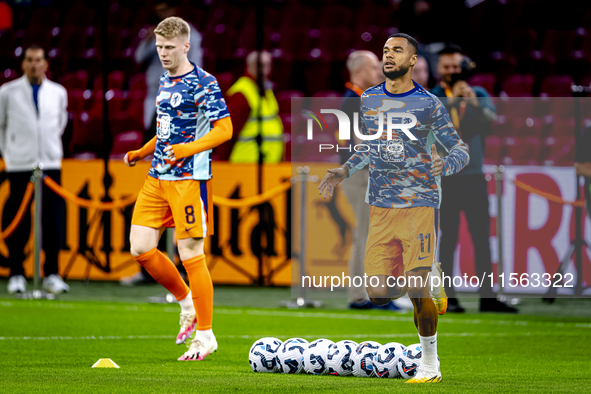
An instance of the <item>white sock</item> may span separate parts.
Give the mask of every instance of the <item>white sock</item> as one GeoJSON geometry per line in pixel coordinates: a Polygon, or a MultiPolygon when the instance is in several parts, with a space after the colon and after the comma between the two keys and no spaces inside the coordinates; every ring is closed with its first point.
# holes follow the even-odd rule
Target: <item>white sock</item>
{"type": "Polygon", "coordinates": [[[182,311],[182,313],[195,313],[195,311],[191,292],[189,292],[187,296],[183,299],[179,301],[182,311]]]}
{"type": "Polygon", "coordinates": [[[420,343],[422,348],[421,369],[425,371],[434,372],[438,371],[437,344],[437,332],[433,336],[429,336],[425,337],[419,335],[420,343]]]}
{"type": "Polygon", "coordinates": [[[212,329],[207,329],[209,330],[196,330],[195,333],[195,339],[199,339],[201,341],[205,342],[209,342],[215,339],[212,329]]]}

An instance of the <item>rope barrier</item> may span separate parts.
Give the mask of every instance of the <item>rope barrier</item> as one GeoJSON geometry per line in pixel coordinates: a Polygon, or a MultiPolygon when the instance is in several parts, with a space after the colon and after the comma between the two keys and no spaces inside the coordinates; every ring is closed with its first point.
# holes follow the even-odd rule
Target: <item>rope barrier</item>
{"type": "Polygon", "coordinates": [[[232,208],[239,208],[251,206],[255,206],[267,201],[274,197],[280,193],[291,188],[291,181],[287,181],[259,195],[254,196],[240,199],[231,199],[217,196],[213,196],[213,200],[214,204],[215,204],[232,208]]]}
{"type": "MultiPolygon", "coordinates": [[[[112,210],[133,204],[136,200],[138,196],[129,196],[114,202],[103,202],[85,199],[79,197],[62,187],[49,177],[45,177],[43,180],[47,186],[62,198],[82,207],[96,209],[104,211],[112,210]]],[[[269,200],[284,191],[291,187],[291,181],[287,181],[259,195],[254,196],[241,199],[232,199],[216,196],[213,197],[213,202],[218,205],[233,208],[239,208],[258,205],[269,200]]]]}
{"type": "Polygon", "coordinates": [[[28,207],[34,192],[34,185],[31,181],[27,185],[23,199],[15,216],[12,221],[7,227],[7,228],[0,233],[0,239],[6,239],[11,236],[22,220],[28,207]]]}
{"type": "Polygon", "coordinates": [[[543,197],[552,202],[565,205],[571,205],[577,207],[585,207],[585,201],[583,200],[570,201],[566,201],[559,196],[554,195],[540,190],[519,180],[516,179],[512,181],[516,186],[533,194],[543,197]]]}
{"type": "MultiPolygon", "coordinates": [[[[136,200],[137,196],[132,195],[113,202],[103,202],[81,198],[64,188],[52,179],[46,176],[42,180],[49,188],[62,198],[82,207],[106,211],[117,209],[133,204],[136,200]]],[[[287,181],[259,195],[249,197],[240,199],[233,199],[217,196],[213,196],[213,200],[214,204],[231,208],[241,208],[251,206],[255,206],[267,201],[286,190],[291,189],[291,182],[287,181]]],[[[15,216],[12,221],[6,229],[0,233],[0,238],[5,239],[9,237],[19,225],[23,218],[27,207],[33,195],[34,189],[34,183],[28,183],[23,200],[15,216]]],[[[0,172],[2,172],[4,163],[0,160],[0,172]]]]}
{"type": "Polygon", "coordinates": [[[112,210],[124,207],[133,204],[138,197],[133,195],[125,197],[118,201],[108,202],[104,202],[93,200],[84,199],[77,196],[73,193],[65,189],[52,179],[46,176],[43,180],[46,185],[57,194],[64,199],[70,201],[79,206],[86,208],[97,209],[97,210],[106,211],[112,210]]]}

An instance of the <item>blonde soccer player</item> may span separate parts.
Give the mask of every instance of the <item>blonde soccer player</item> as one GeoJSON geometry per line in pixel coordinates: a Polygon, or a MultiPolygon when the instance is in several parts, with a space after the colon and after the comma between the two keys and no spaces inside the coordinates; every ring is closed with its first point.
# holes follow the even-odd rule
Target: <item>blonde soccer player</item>
{"type": "Polygon", "coordinates": [[[204,237],[213,234],[213,222],[211,158],[211,149],[232,138],[232,125],[227,107],[216,79],[201,68],[188,60],[190,27],[182,18],[170,17],[162,21],[155,30],[157,51],[165,72],[162,76],[156,101],[157,115],[157,135],[139,150],[128,152],[124,159],[127,165],[132,166],[150,154],[154,155],[149,173],[139,194],[133,214],[130,239],[132,256],[149,272],[151,276],[175,296],[181,305],[180,330],[176,340],[177,345],[185,342],[195,332],[188,349],[178,360],[202,360],[217,349],[218,345],[212,330],[213,304],[213,286],[204,255],[204,237]],[[179,254],[189,278],[190,288],[184,282],[173,263],[157,247],[158,241],[165,227],[175,227],[179,254]]]}

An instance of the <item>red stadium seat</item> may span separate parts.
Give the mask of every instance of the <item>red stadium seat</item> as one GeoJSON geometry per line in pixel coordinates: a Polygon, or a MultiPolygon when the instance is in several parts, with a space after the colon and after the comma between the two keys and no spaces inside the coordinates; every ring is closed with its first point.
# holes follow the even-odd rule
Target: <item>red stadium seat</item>
{"type": "Polygon", "coordinates": [[[530,117],[526,118],[518,119],[514,120],[512,124],[512,128],[510,131],[512,136],[523,137],[528,136],[535,137],[541,141],[543,133],[542,122],[540,119],[530,117]]]}
{"type": "Polygon", "coordinates": [[[530,74],[512,74],[507,77],[504,81],[501,89],[507,96],[512,97],[528,97],[532,96],[534,80],[534,76],[530,74]]]}
{"type": "Polygon", "coordinates": [[[86,27],[94,25],[95,15],[95,9],[91,8],[77,6],[67,8],[65,18],[63,22],[63,26],[77,26],[86,27]]]}
{"type": "Polygon", "coordinates": [[[547,136],[559,137],[570,136],[575,136],[575,122],[574,118],[560,118],[548,117],[544,126],[544,135],[547,136]]]}
{"type": "MultiPolygon", "coordinates": [[[[106,96],[108,103],[109,118],[113,119],[119,114],[125,111],[129,105],[130,99],[128,92],[124,92],[117,90],[108,90],[106,96]]],[[[94,103],[89,113],[92,118],[102,118],[103,114],[102,115],[103,108],[102,91],[97,91],[95,94],[95,98],[94,103]]]]}
{"type": "Polygon", "coordinates": [[[527,118],[535,116],[535,107],[536,99],[529,97],[503,97],[499,100],[504,104],[497,110],[497,115],[504,116],[507,123],[512,124],[513,120],[527,118]]]}
{"type": "MultiPolygon", "coordinates": [[[[128,53],[127,49],[130,43],[130,29],[126,27],[113,26],[109,26],[107,35],[108,49],[108,56],[110,61],[116,60],[120,60],[125,57],[129,57],[133,52],[128,53]]],[[[87,57],[97,57],[97,61],[101,61],[102,57],[102,40],[101,29],[98,28],[95,35],[95,39],[93,41],[93,48],[87,52],[87,57]]]]}
{"type": "Polygon", "coordinates": [[[507,56],[515,56],[518,58],[522,59],[530,56],[530,53],[534,50],[538,35],[537,31],[535,29],[527,27],[516,27],[518,28],[511,29],[507,31],[507,35],[508,39],[505,48],[505,52],[507,56]]]}
{"type": "Polygon", "coordinates": [[[111,134],[114,138],[121,133],[130,130],[143,130],[143,119],[129,111],[124,110],[119,112],[113,113],[109,121],[111,134]]]}
{"type": "Polygon", "coordinates": [[[203,39],[202,46],[210,51],[215,53],[217,58],[223,60],[233,60],[234,40],[237,31],[230,25],[223,23],[221,23],[205,33],[203,39]]]}
{"type": "Polygon", "coordinates": [[[207,8],[201,8],[188,5],[182,8],[179,15],[183,15],[183,18],[188,21],[196,27],[200,32],[205,30],[206,26],[205,25],[208,21],[208,12],[207,8]]]}
{"type": "Polygon", "coordinates": [[[65,74],[62,78],[60,83],[68,90],[73,89],[79,89],[84,90],[87,88],[88,78],[88,73],[84,70],[79,70],[72,73],[65,74]]]}
{"type": "MultiPolygon", "coordinates": [[[[112,26],[125,27],[129,27],[130,19],[132,13],[131,9],[125,7],[121,7],[118,3],[112,3],[109,12],[108,17],[109,25],[112,26]]],[[[133,13],[135,15],[135,9],[133,13]]]]}
{"type": "Polygon", "coordinates": [[[25,30],[21,45],[24,49],[34,44],[41,46],[43,48],[48,48],[52,38],[52,28],[48,26],[42,25],[32,25],[27,29],[25,30]]]}
{"type": "Polygon", "coordinates": [[[294,62],[291,54],[284,53],[284,51],[280,49],[274,49],[273,52],[273,65],[271,78],[276,84],[276,90],[278,91],[291,89],[293,85],[291,81],[294,66],[294,62]]]}
{"type": "Polygon", "coordinates": [[[349,29],[345,28],[328,28],[320,30],[320,35],[317,47],[324,53],[328,53],[333,60],[346,60],[347,56],[347,50],[349,49],[351,38],[351,33],[349,29]]]}
{"type": "Polygon", "coordinates": [[[72,113],[77,114],[85,110],[85,107],[87,99],[85,99],[84,94],[85,91],[81,89],[67,89],[68,101],[68,112],[72,113]]]}
{"type": "Polygon", "coordinates": [[[540,139],[536,137],[506,137],[502,140],[503,146],[502,163],[508,165],[535,165],[539,164],[540,154],[540,139]]]}
{"type": "Polygon", "coordinates": [[[232,85],[233,83],[233,77],[231,73],[229,72],[224,72],[220,73],[217,73],[215,76],[219,85],[223,96],[232,85]]]}
{"type": "Polygon", "coordinates": [[[485,146],[485,156],[484,160],[485,164],[499,164],[500,157],[501,153],[501,138],[495,135],[490,136],[486,137],[485,146]]]}
{"type": "Polygon", "coordinates": [[[73,125],[73,133],[69,148],[69,152],[73,155],[82,152],[91,152],[97,154],[101,152],[103,145],[103,133],[102,118],[91,118],[90,114],[86,112],[82,112],[78,116],[74,118],[73,125]]]}
{"type": "Polygon", "coordinates": [[[575,101],[573,97],[553,97],[549,99],[550,103],[550,108],[549,115],[551,115],[555,118],[567,119],[574,118],[574,109],[575,101]]]}
{"type": "MultiPolygon", "coordinates": [[[[305,96],[301,91],[295,90],[287,90],[276,93],[276,97],[279,105],[279,110],[281,114],[290,114],[292,111],[292,98],[300,98],[305,96]]],[[[299,100],[295,103],[301,103],[301,100],[299,100]]]]}
{"type": "Polygon", "coordinates": [[[0,86],[5,83],[13,80],[19,77],[19,72],[18,74],[16,70],[9,69],[5,69],[7,70],[0,71],[0,86]]]}
{"type": "Polygon", "coordinates": [[[306,28],[294,28],[281,33],[280,42],[280,47],[284,53],[290,54],[294,60],[305,60],[311,48],[311,38],[308,33],[310,29],[306,28]]]}
{"type": "Polygon", "coordinates": [[[559,59],[566,59],[571,57],[571,54],[574,48],[577,35],[575,30],[546,30],[545,36],[542,49],[552,63],[553,62],[559,59]]]}
{"type": "Polygon", "coordinates": [[[489,95],[493,95],[495,91],[495,75],[490,73],[480,73],[482,74],[477,74],[470,78],[469,84],[473,86],[480,86],[484,88],[489,94],[489,95]]]}
{"type": "Polygon", "coordinates": [[[15,57],[16,42],[17,42],[15,33],[10,30],[8,31],[0,32],[0,58],[11,59],[15,57]]]}
{"type": "MultiPolygon", "coordinates": [[[[122,71],[117,70],[109,73],[108,78],[108,88],[114,90],[123,90],[123,88],[125,77],[122,71]]],[[[103,86],[102,85],[102,75],[100,75],[95,78],[94,83],[94,90],[97,91],[102,90],[103,86]]]]}
{"type": "Polygon", "coordinates": [[[571,77],[568,75],[552,75],[547,77],[542,81],[541,88],[540,96],[559,97],[571,97],[570,87],[573,82],[571,77]]]}
{"type": "Polygon", "coordinates": [[[66,55],[71,58],[76,59],[83,59],[89,37],[87,33],[87,28],[82,26],[70,26],[68,27],[64,27],[58,41],[57,48],[61,56],[66,55]]]}
{"type": "Polygon", "coordinates": [[[127,152],[141,148],[143,144],[143,133],[133,130],[129,130],[117,134],[113,140],[113,143],[110,156],[111,159],[123,159],[123,158],[127,152]]]}
{"type": "Polygon", "coordinates": [[[546,165],[560,165],[573,166],[575,155],[575,141],[574,136],[550,136],[545,139],[542,156],[543,162],[546,165]]]}
{"type": "Polygon", "coordinates": [[[318,21],[321,26],[319,27],[337,28],[341,27],[345,27],[349,28],[352,24],[356,16],[351,8],[338,4],[327,4],[320,10],[319,15],[318,21]]]}
{"type": "Polygon", "coordinates": [[[329,82],[332,69],[332,62],[324,58],[320,58],[314,61],[310,61],[304,68],[304,73],[306,80],[307,91],[312,94],[321,91],[329,89],[329,82]]]}
{"type": "Polygon", "coordinates": [[[513,123],[508,123],[505,116],[501,115],[496,117],[498,118],[492,122],[492,135],[499,137],[508,136],[510,136],[511,124],[513,123]]]}
{"type": "MultiPolygon", "coordinates": [[[[299,4],[293,4],[285,9],[285,10],[282,22],[280,26],[282,35],[286,32],[291,31],[295,28],[298,29],[309,26],[314,26],[317,15],[317,11],[314,7],[306,6],[299,4]]],[[[304,29],[308,31],[308,28],[304,29]]]]}
{"type": "Polygon", "coordinates": [[[136,73],[129,81],[129,88],[130,92],[143,91],[144,93],[147,89],[145,78],[145,74],[143,73],[136,73]]]}
{"type": "Polygon", "coordinates": [[[38,26],[42,26],[50,30],[52,28],[58,26],[58,22],[60,14],[58,10],[51,8],[38,8],[33,11],[29,25],[29,27],[38,26]]]}

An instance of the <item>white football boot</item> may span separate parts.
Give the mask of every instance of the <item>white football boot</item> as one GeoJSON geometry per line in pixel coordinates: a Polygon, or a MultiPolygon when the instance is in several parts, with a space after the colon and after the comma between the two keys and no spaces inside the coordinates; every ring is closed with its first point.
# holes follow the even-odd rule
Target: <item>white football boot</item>
{"type": "Polygon", "coordinates": [[[11,277],[10,277],[7,288],[9,294],[22,293],[26,292],[26,280],[24,276],[22,275],[16,275],[11,277]]]}
{"type": "Polygon", "coordinates": [[[179,345],[189,339],[195,330],[197,322],[196,316],[196,312],[190,313],[182,313],[181,311],[180,318],[180,323],[181,327],[176,339],[176,344],[179,345]]]}
{"type": "Polygon", "coordinates": [[[43,289],[51,293],[55,294],[59,294],[63,292],[70,292],[70,287],[63,280],[59,275],[55,274],[51,274],[43,280],[43,289]]]}
{"type": "Polygon", "coordinates": [[[177,359],[180,361],[200,361],[206,358],[210,354],[217,351],[218,345],[216,340],[213,334],[211,340],[207,341],[198,338],[198,333],[196,333],[196,339],[194,339],[189,343],[189,348],[182,356],[177,359]]]}

